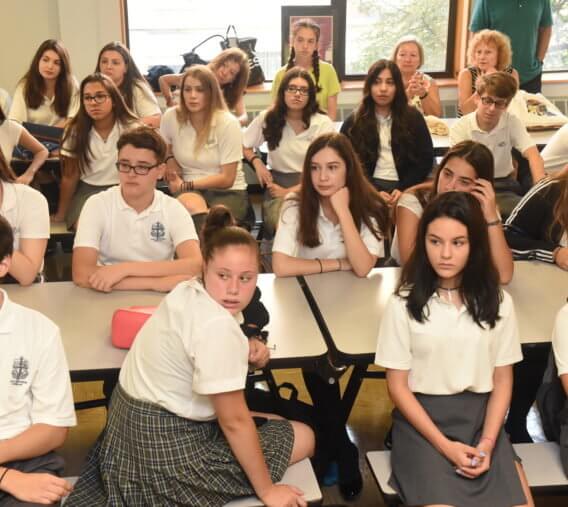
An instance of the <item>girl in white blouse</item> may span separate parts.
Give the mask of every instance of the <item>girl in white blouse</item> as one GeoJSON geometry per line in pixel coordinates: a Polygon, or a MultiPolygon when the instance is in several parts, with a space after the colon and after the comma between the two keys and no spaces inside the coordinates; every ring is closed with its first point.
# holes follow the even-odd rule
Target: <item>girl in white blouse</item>
{"type": "Polygon", "coordinates": [[[375,363],[386,368],[388,390],[394,404],[391,463],[393,471],[390,482],[408,505],[457,505],[464,507],[487,505],[494,507],[534,506],[524,474],[503,427],[511,397],[513,377],[512,364],[523,360],[512,298],[499,288],[498,274],[491,259],[487,227],[479,201],[469,193],[447,192],[435,198],[425,209],[419,224],[415,250],[402,272],[400,281],[383,314],[379,333],[375,363]]]}
{"type": "Polygon", "coordinates": [[[300,183],[306,150],[312,141],[322,133],[334,131],[333,123],[327,115],[320,112],[316,97],[316,87],[308,71],[295,66],[286,72],[279,87],[275,103],[267,110],[260,113],[247,128],[243,136],[244,155],[256,172],[260,185],[267,188],[263,205],[264,231],[269,237],[273,236],[283,198],[290,192],[299,192],[300,183]],[[268,155],[267,166],[253,149],[258,148],[266,142],[268,146],[268,155]]]}

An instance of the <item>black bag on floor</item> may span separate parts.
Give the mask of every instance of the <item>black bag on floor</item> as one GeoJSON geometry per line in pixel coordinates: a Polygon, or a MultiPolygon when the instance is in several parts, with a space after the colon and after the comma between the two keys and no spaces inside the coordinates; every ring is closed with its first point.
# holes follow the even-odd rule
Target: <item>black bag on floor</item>
{"type": "Polygon", "coordinates": [[[566,395],[559,377],[554,357],[553,351],[551,351],[541,385],[537,392],[536,398],[536,402],[541,418],[544,433],[548,441],[560,442],[561,426],[568,424],[568,415],[566,395]]]}

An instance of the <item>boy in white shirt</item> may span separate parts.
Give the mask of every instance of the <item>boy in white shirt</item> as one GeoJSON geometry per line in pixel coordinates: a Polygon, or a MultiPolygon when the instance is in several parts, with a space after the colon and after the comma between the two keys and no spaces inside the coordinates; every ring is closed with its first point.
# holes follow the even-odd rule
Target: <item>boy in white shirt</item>
{"type": "Polygon", "coordinates": [[[200,273],[202,260],[196,231],[191,217],[180,202],[155,189],[156,183],[164,174],[165,164],[166,144],[157,132],[147,127],[140,127],[122,134],[117,144],[120,185],[99,193],[88,199],[80,215],[74,246],[72,263],[73,281],[80,286],[106,292],[114,290],[144,290],[169,291],[178,283],[200,273]]]}
{"type": "Polygon", "coordinates": [[[534,142],[519,119],[506,111],[517,90],[517,83],[510,73],[503,72],[494,72],[480,77],[477,83],[475,96],[476,110],[464,116],[450,128],[450,146],[465,140],[472,140],[486,145],[493,154],[495,166],[495,189],[502,216],[508,216],[520,198],[521,187],[517,180],[517,171],[513,165],[512,148],[517,149],[528,162],[533,184],[545,176],[543,160],[534,142]]]}
{"type": "MultiPolygon", "coordinates": [[[[52,451],[64,443],[69,428],[76,424],[69,372],[58,327],[46,317],[38,312],[12,302],[4,290],[0,290],[0,379],[0,506],[17,506],[44,504],[57,502],[71,491],[71,485],[61,478],[64,466],[63,459],[52,451]]],[[[13,237],[12,228],[4,218],[0,216],[0,276],[5,276],[9,269],[13,250],[13,237]]]]}

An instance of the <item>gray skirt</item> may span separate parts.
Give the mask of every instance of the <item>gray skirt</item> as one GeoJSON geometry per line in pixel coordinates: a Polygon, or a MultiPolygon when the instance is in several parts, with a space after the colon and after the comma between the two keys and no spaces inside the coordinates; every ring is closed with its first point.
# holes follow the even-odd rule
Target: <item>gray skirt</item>
{"type": "MultiPolygon", "coordinates": [[[[131,398],[118,384],[113,394],[106,427],[87,457],[87,461],[73,492],[67,501],[66,506],[146,505],[159,506],[163,505],[220,506],[237,497],[254,494],[253,488],[233,454],[217,422],[197,422],[182,418],[156,405],[131,398]]],[[[268,420],[257,429],[260,442],[273,482],[280,481],[288,466],[294,441],[292,426],[287,420],[268,420]]]]}
{"type": "Polygon", "coordinates": [[[99,186],[86,183],[84,181],[80,180],[77,185],[76,190],[73,196],[65,217],[66,226],[69,230],[74,227],[78,220],[82,209],[85,203],[89,197],[112,187],[114,185],[99,186]]]}
{"type": "MultiPolygon", "coordinates": [[[[264,198],[262,206],[265,238],[273,238],[279,218],[280,210],[283,202],[283,198],[273,198],[267,188],[264,193],[264,198]]],[[[289,188],[295,186],[301,182],[302,173],[286,173],[274,170],[270,170],[274,183],[284,188],[289,188]]]]}
{"type": "MultiPolygon", "coordinates": [[[[508,437],[502,428],[493,451],[490,469],[484,474],[476,479],[469,479],[456,474],[454,465],[442,455],[395,409],[393,413],[392,446],[391,459],[392,473],[389,483],[399,494],[406,505],[438,504],[453,505],[461,507],[477,507],[481,506],[504,507],[525,504],[526,500],[515,465],[518,460],[508,437]]],[[[452,440],[459,441],[472,446],[476,446],[481,436],[490,393],[479,394],[466,391],[455,395],[427,395],[416,393],[416,398],[442,433],[452,440]]]]}

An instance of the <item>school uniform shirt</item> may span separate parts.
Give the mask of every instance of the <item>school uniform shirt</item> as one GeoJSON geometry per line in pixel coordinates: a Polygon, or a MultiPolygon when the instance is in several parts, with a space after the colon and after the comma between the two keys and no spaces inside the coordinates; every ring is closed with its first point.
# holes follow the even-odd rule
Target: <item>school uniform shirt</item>
{"type": "MultiPolygon", "coordinates": [[[[423,213],[423,209],[422,205],[418,199],[414,194],[407,192],[402,194],[397,202],[397,207],[402,207],[412,212],[419,220],[423,213]]],[[[401,260],[398,237],[398,229],[395,227],[391,249],[391,257],[401,266],[401,260]]]]}
{"type": "Polygon", "coordinates": [[[11,103],[11,98],[8,92],[0,87],[0,107],[6,116],[7,116],[8,113],[10,109],[11,103]]]}
{"type": "Polygon", "coordinates": [[[237,162],[237,167],[235,181],[229,190],[246,190],[246,184],[242,168],[242,131],[238,121],[229,111],[219,111],[214,114],[208,138],[195,155],[194,150],[197,134],[189,120],[181,126],[177,118],[177,108],[173,107],[167,110],[162,117],[160,127],[160,132],[168,144],[172,145],[172,152],[182,171],[182,177],[186,182],[221,173],[221,165],[237,162]]]}
{"type": "MultiPolygon", "coordinates": [[[[324,214],[320,205],[317,222],[317,226],[321,242],[319,246],[313,248],[302,245],[298,240],[299,216],[299,206],[291,200],[284,204],[280,217],[273,245],[273,252],[279,252],[292,257],[311,259],[345,258],[347,254],[340,224],[334,225],[324,214]]],[[[384,257],[384,244],[374,236],[364,223],[360,226],[360,235],[363,242],[371,254],[378,257],[384,257]]]]}
{"type": "MultiPolygon", "coordinates": [[[[316,98],[319,106],[322,111],[327,112],[328,108],[328,98],[338,95],[341,90],[341,86],[336,71],[332,65],[320,59],[319,62],[319,80],[318,84],[321,89],[316,95],[316,98]]],[[[271,92],[273,100],[276,99],[281,82],[286,72],[286,66],[279,68],[276,74],[273,81],[271,92]]],[[[312,68],[308,71],[314,83],[316,85],[316,77],[312,68]]]]}
{"type": "Polygon", "coordinates": [[[463,304],[460,309],[434,293],[427,305],[428,319],[421,324],[412,318],[406,309],[406,300],[395,294],[391,296],[383,314],[379,332],[375,360],[375,364],[391,369],[409,370],[409,387],[412,392],[434,395],[450,395],[468,391],[479,393],[487,393],[493,391],[493,375],[495,367],[506,366],[523,360],[515,312],[512,299],[504,290],[499,310],[500,318],[492,329],[487,325],[482,328],[475,323],[463,304]]]}
{"type": "Polygon", "coordinates": [[[144,82],[139,82],[134,85],[133,90],[133,112],[140,118],[161,114],[161,111],[156,98],[150,87],[144,82]]]}
{"type": "Polygon", "coordinates": [[[551,173],[559,171],[565,167],[568,163],[568,124],[565,124],[560,130],[556,131],[541,153],[544,163],[545,170],[547,173],[551,173]]]}
{"type": "Polygon", "coordinates": [[[391,141],[392,118],[390,115],[386,117],[376,114],[378,132],[380,140],[380,147],[379,154],[373,175],[373,178],[391,181],[398,181],[399,179],[392,151],[391,141]]]}
{"type": "Polygon", "coordinates": [[[14,250],[20,250],[20,239],[48,239],[50,236],[50,223],[48,205],[46,198],[38,191],[27,185],[16,183],[2,182],[2,201],[0,209],[1,215],[8,221],[12,228],[14,237],[14,250]]]}
{"type": "MultiPolygon", "coordinates": [[[[102,186],[115,185],[119,183],[119,177],[116,165],[118,157],[117,142],[123,132],[138,126],[137,122],[133,122],[128,124],[122,124],[117,121],[114,125],[106,140],[103,139],[93,126],[89,133],[90,160],[89,164],[81,173],[81,180],[91,185],[102,186]]],[[[61,155],[72,158],[77,158],[70,150],[71,143],[68,139],[61,148],[61,155]]]]}
{"type": "Polygon", "coordinates": [[[58,327],[50,320],[40,313],[11,301],[5,291],[0,289],[4,299],[0,311],[0,347],[2,351],[0,355],[0,440],[12,438],[26,430],[33,424],[46,424],[59,427],[71,427],[76,423],[69,371],[58,327]]]}
{"type": "Polygon", "coordinates": [[[165,298],[140,331],[122,366],[119,379],[121,385],[129,395],[137,399],[157,404],[178,416],[197,421],[215,420],[215,412],[208,395],[244,389],[248,367],[249,344],[237,321],[230,313],[211,298],[197,278],[179,284],[165,298]]]}
{"type": "MultiPolygon", "coordinates": [[[[303,169],[304,160],[307,149],[313,140],[321,134],[334,131],[333,123],[328,116],[320,113],[316,113],[310,117],[310,126],[305,130],[297,135],[287,121],[282,130],[282,137],[276,149],[268,151],[268,158],[267,160],[269,168],[285,173],[301,173],[303,169]]],[[[263,133],[263,128],[265,128],[265,119],[267,111],[263,111],[253,120],[244,133],[243,138],[243,145],[247,148],[256,148],[262,145],[265,141],[263,133]]]]}
{"type": "Polygon", "coordinates": [[[0,148],[8,164],[11,162],[14,148],[19,142],[24,127],[19,123],[13,120],[6,118],[0,125],[0,148]]]}
{"type": "Polygon", "coordinates": [[[157,190],[154,191],[154,198],[150,206],[140,213],[129,206],[123,199],[120,186],[115,186],[88,198],[81,213],[73,247],[90,247],[99,251],[98,262],[101,266],[131,261],[149,261],[172,260],[177,246],[188,240],[199,240],[191,216],[179,201],[157,190]]]}
{"type": "MultiPolygon", "coordinates": [[[[17,86],[13,98],[12,103],[8,117],[21,123],[25,122],[53,126],[65,118],[58,116],[54,109],[55,96],[50,99],[44,96],[43,101],[37,109],[33,109],[28,107],[25,101],[24,94],[24,83],[20,82],[17,86]]],[[[79,88],[75,79],[73,79],[73,90],[66,118],[71,118],[78,112],[79,106],[79,88]]]]}
{"type": "Polygon", "coordinates": [[[568,374],[568,304],[565,304],[560,310],[557,315],[551,341],[559,377],[561,375],[568,374]]]}
{"type": "Polygon", "coordinates": [[[477,121],[476,110],[459,119],[450,129],[450,147],[464,140],[472,140],[483,144],[489,148],[493,155],[495,164],[495,178],[503,178],[509,176],[513,170],[513,164],[511,152],[512,148],[516,148],[519,152],[524,153],[528,148],[536,146],[523,124],[517,117],[507,112],[503,112],[496,127],[488,132],[482,130],[477,121]]]}

